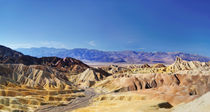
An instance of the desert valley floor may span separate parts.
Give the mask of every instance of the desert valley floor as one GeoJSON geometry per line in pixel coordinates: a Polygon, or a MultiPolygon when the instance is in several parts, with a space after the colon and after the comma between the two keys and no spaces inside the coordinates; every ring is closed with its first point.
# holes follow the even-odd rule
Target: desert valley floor
{"type": "Polygon", "coordinates": [[[136,64],[122,65],[90,66],[79,60],[72,58],[45,57],[39,58],[28,56],[1,45],[0,60],[0,112],[79,112],[210,112],[210,101],[208,100],[210,97],[210,62],[188,61],[182,60],[181,58],[177,57],[173,64],[167,65],[158,63],[154,64],[144,64],[134,65],[136,64]]]}

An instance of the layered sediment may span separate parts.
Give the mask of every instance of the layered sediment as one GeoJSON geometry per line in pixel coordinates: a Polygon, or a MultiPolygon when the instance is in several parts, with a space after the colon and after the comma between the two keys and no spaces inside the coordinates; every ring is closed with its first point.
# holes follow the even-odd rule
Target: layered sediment
{"type": "Polygon", "coordinates": [[[37,108],[42,105],[56,105],[68,103],[71,100],[77,97],[81,97],[84,96],[83,91],[78,88],[72,84],[65,75],[53,68],[41,65],[34,65],[28,66],[21,64],[0,64],[0,100],[1,110],[10,111],[19,111],[32,112],[37,108]]]}

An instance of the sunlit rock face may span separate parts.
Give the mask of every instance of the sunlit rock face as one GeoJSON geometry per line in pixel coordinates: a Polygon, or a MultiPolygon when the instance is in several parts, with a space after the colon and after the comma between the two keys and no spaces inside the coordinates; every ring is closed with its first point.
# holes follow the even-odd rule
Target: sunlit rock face
{"type": "Polygon", "coordinates": [[[84,96],[83,92],[74,86],[73,85],[68,79],[65,75],[50,67],[41,65],[34,65],[28,66],[21,64],[0,64],[0,104],[1,110],[10,111],[23,111],[27,112],[31,111],[32,112],[37,108],[42,105],[50,104],[52,105],[56,105],[68,103],[71,100],[75,98],[80,96],[84,96]]]}
{"type": "Polygon", "coordinates": [[[69,76],[69,80],[73,82],[83,88],[91,87],[102,80],[103,80],[107,77],[111,75],[111,74],[108,73],[101,69],[89,68],[87,69],[83,72],[79,74],[75,75],[71,75],[69,76]]]}
{"type": "Polygon", "coordinates": [[[189,71],[187,72],[192,71],[196,72],[191,74],[194,75],[199,75],[195,73],[197,72],[195,71],[200,72],[200,75],[204,75],[202,74],[209,75],[204,73],[207,72],[209,72],[210,71],[210,67],[209,63],[205,62],[193,61],[187,61],[180,59],[182,58],[177,57],[175,62],[171,65],[167,67],[167,71],[170,72],[177,72],[184,71],[186,72],[189,71]]]}
{"type": "MultiPolygon", "coordinates": [[[[66,76],[61,73],[56,71],[56,70],[49,67],[39,65],[27,66],[20,64],[12,64],[2,65],[1,63],[0,68],[0,76],[5,79],[9,79],[9,81],[14,82],[23,86],[23,85],[28,87],[39,88],[48,89],[52,88],[57,89],[62,89],[67,88],[71,86],[71,84],[68,80],[66,76]]],[[[4,83],[6,82],[2,82],[0,83],[4,83]]]]}

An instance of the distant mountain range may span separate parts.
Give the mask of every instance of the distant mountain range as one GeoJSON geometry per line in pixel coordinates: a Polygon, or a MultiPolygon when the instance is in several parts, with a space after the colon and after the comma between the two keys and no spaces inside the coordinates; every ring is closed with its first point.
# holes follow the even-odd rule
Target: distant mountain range
{"type": "Polygon", "coordinates": [[[130,50],[124,51],[103,51],[91,49],[75,48],[77,49],[64,49],[50,48],[42,47],[40,48],[23,48],[15,49],[18,51],[23,53],[24,54],[33,56],[38,57],[54,56],[62,58],[66,57],[70,57],[75,58],[81,60],[85,62],[103,62],[122,63],[163,63],[170,64],[174,62],[177,56],[185,60],[190,61],[197,61],[206,62],[210,61],[210,58],[208,57],[197,55],[187,53],[179,52],[148,52],[128,51],[130,50]]]}
{"type": "Polygon", "coordinates": [[[49,66],[56,69],[56,70],[64,72],[71,71],[73,73],[80,73],[87,69],[87,68],[91,68],[90,67],[79,60],[73,59],[75,58],[67,57],[63,58],[55,57],[43,57],[39,58],[27,55],[25,55],[21,53],[4,46],[0,45],[0,64],[16,64],[33,65],[38,65],[49,66]]]}

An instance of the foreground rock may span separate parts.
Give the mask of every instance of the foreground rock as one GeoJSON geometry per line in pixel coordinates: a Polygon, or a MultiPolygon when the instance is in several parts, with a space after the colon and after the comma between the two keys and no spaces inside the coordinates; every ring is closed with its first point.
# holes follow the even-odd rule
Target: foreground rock
{"type": "Polygon", "coordinates": [[[21,111],[32,112],[37,108],[42,105],[58,105],[67,103],[73,99],[80,96],[84,96],[83,92],[71,83],[65,75],[50,67],[41,65],[34,65],[28,66],[21,64],[0,64],[0,104],[1,110],[10,111],[21,111]]]}

